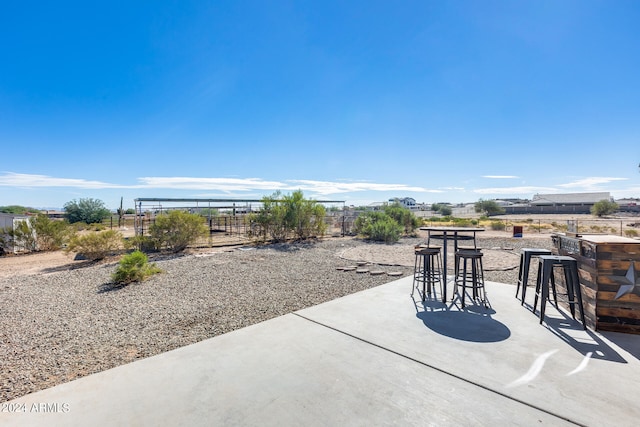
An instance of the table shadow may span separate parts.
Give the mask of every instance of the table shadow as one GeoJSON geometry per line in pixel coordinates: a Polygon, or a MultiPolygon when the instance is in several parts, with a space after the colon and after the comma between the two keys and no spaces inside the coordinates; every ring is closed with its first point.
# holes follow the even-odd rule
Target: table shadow
{"type": "Polygon", "coordinates": [[[415,302],[417,311],[416,317],[423,321],[426,327],[437,333],[454,339],[471,342],[486,343],[503,341],[510,337],[511,331],[507,326],[491,317],[496,312],[492,308],[477,304],[468,305],[463,309],[454,304],[448,305],[439,300],[433,299],[415,302]]]}

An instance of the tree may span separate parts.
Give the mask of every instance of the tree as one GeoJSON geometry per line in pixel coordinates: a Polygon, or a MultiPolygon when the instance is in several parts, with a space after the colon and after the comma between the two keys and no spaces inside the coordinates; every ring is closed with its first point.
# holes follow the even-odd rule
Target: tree
{"type": "Polygon", "coordinates": [[[499,206],[495,200],[485,200],[481,199],[475,203],[475,212],[481,213],[482,211],[487,216],[501,214],[505,212],[503,208],[499,206]]]}
{"type": "Polygon", "coordinates": [[[592,214],[599,217],[609,215],[615,212],[619,209],[619,205],[615,202],[608,200],[604,199],[597,202],[592,206],[591,211],[592,214]]]}
{"type": "Polygon", "coordinates": [[[63,206],[69,223],[83,222],[88,224],[99,223],[111,215],[110,211],[105,206],[101,200],[89,198],[82,198],[77,201],[75,200],[68,202],[63,206]]]}
{"type": "Polygon", "coordinates": [[[452,209],[451,207],[447,205],[434,203],[435,204],[432,204],[431,208],[434,212],[438,212],[443,216],[450,216],[452,213],[452,209]]]}
{"type": "Polygon", "coordinates": [[[444,205],[440,205],[439,212],[442,216],[450,216],[452,213],[452,209],[450,206],[444,205]]]}

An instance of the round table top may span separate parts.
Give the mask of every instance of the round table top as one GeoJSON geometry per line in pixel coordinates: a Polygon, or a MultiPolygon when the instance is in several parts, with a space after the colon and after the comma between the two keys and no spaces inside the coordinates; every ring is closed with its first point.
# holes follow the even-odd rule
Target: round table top
{"type": "Polygon", "coordinates": [[[466,227],[444,226],[427,226],[425,227],[419,227],[420,230],[428,231],[447,232],[453,231],[454,232],[481,232],[486,230],[484,228],[474,227],[466,227]]]}

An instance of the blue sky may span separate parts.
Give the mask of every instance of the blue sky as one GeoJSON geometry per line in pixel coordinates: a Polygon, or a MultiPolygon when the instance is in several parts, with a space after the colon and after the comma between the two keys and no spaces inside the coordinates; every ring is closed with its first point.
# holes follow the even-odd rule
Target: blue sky
{"type": "Polygon", "coordinates": [[[636,1],[376,1],[97,1],[4,1],[0,9],[0,205],[18,204],[36,207],[61,207],[68,201],[88,197],[102,199],[109,208],[116,208],[122,196],[128,208],[136,197],[259,198],[280,189],[285,193],[300,189],[310,198],[340,200],[357,205],[409,196],[420,202],[462,202],[511,197],[531,198],[536,193],[609,191],[616,198],[640,196],[640,3],[636,1]]]}

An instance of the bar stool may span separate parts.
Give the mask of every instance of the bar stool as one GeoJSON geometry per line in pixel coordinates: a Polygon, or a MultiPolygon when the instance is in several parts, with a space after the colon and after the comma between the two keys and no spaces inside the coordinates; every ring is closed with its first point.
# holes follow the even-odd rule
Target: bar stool
{"type": "Polygon", "coordinates": [[[549,298],[549,287],[551,287],[556,307],[557,307],[557,295],[555,281],[555,269],[560,266],[563,270],[567,291],[568,302],[573,319],[575,319],[575,306],[577,303],[580,313],[580,319],[586,331],[583,303],[577,265],[577,261],[573,257],[565,256],[539,255],[538,276],[536,286],[536,291],[533,310],[535,314],[538,298],[541,297],[540,318],[540,324],[542,324],[544,317],[546,302],[549,298]]]}
{"type": "Polygon", "coordinates": [[[482,293],[480,301],[486,305],[486,295],[484,279],[484,275],[482,261],[483,253],[477,250],[458,250],[455,255],[456,258],[455,263],[457,267],[456,272],[455,286],[457,291],[458,286],[462,283],[462,308],[465,308],[465,298],[467,286],[471,287],[473,300],[476,301],[482,293]]]}
{"type": "Polygon", "coordinates": [[[422,301],[425,301],[427,293],[430,297],[433,288],[435,293],[435,284],[439,283],[442,288],[442,262],[440,248],[431,248],[420,246],[415,246],[414,276],[412,291],[412,297],[417,285],[422,281],[422,301]]]}
{"type": "Polygon", "coordinates": [[[521,252],[517,285],[516,294],[516,299],[522,285],[521,305],[523,305],[525,301],[525,298],[528,281],[529,272],[530,268],[530,264],[532,257],[537,257],[541,255],[552,255],[551,251],[546,249],[532,248],[522,248],[521,252]]]}

